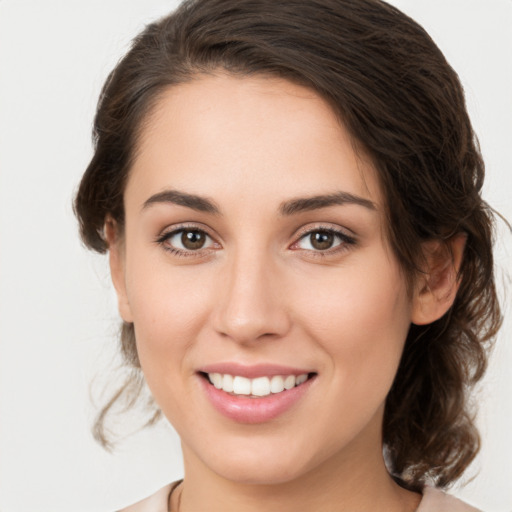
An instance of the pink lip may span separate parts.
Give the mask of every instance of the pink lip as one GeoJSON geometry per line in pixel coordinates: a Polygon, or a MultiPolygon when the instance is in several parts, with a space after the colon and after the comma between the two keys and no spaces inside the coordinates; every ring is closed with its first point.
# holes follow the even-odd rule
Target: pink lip
{"type": "Polygon", "coordinates": [[[272,364],[242,365],[238,363],[226,362],[213,364],[199,368],[198,371],[205,373],[212,373],[229,374],[235,376],[240,376],[253,379],[254,378],[266,376],[270,377],[278,375],[284,376],[291,375],[297,376],[303,374],[312,372],[312,370],[295,368],[291,367],[272,364]]]}
{"type": "MultiPolygon", "coordinates": [[[[207,378],[200,377],[202,387],[206,395],[210,402],[216,410],[226,417],[239,423],[250,424],[255,424],[267,422],[283,414],[299,402],[309,390],[313,381],[315,380],[315,375],[304,383],[289,390],[263,397],[253,398],[242,396],[236,396],[216,388],[209,382],[207,378]]],[[[283,373],[288,376],[291,373],[283,373]]]]}

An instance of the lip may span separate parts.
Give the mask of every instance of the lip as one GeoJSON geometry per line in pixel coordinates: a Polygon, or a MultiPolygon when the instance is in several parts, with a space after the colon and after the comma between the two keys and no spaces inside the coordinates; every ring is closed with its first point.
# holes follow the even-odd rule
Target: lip
{"type": "Polygon", "coordinates": [[[198,369],[197,372],[208,373],[212,373],[229,374],[235,376],[240,376],[252,379],[265,376],[272,377],[278,375],[284,376],[291,375],[297,376],[305,373],[309,374],[314,372],[314,370],[273,364],[241,365],[243,364],[229,362],[223,362],[214,364],[207,365],[198,369]]]}
{"type": "MultiPolygon", "coordinates": [[[[316,379],[316,375],[311,376],[307,381],[291,389],[278,393],[256,398],[252,398],[244,396],[236,396],[218,389],[210,383],[206,376],[198,374],[203,391],[211,405],[223,416],[238,423],[247,424],[258,424],[267,422],[276,418],[300,403],[305,397],[316,379]]],[[[288,367],[283,371],[279,372],[276,368],[285,368],[271,365],[271,369],[278,373],[268,373],[269,367],[265,365],[254,367],[244,367],[245,373],[240,372],[240,367],[233,373],[233,365],[229,365],[229,372],[225,366],[215,365],[207,368],[216,370],[204,373],[226,373],[253,378],[261,376],[286,375],[308,373],[304,371],[296,371],[288,367]],[[222,368],[223,371],[216,371],[222,368]]]]}

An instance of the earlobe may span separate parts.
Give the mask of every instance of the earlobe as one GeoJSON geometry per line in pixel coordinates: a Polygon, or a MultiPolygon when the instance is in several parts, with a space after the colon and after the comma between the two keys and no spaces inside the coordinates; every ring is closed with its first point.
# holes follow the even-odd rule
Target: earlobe
{"type": "Polygon", "coordinates": [[[412,305],[412,323],[419,325],[429,324],[441,318],[450,308],[455,300],[459,285],[459,271],[462,263],[467,234],[459,233],[446,241],[436,240],[425,242],[423,249],[425,264],[424,273],[417,278],[412,305]]]}
{"type": "Polygon", "coordinates": [[[107,217],[104,228],[104,234],[108,245],[109,255],[109,261],[112,281],[117,295],[119,312],[122,318],[126,322],[133,322],[131,311],[127,295],[125,273],[125,263],[124,244],[119,231],[119,227],[116,221],[110,217],[107,217]]]}

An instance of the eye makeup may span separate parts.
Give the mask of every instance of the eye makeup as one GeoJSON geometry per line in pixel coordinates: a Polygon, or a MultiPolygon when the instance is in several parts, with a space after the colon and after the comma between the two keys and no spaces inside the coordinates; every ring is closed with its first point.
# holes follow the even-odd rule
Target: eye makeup
{"type": "MultiPolygon", "coordinates": [[[[296,236],[296,240],[288,247],[290,250],[308,253],[317,257],[325,257],[337,255],[347,250],[356,243],[355,237],[347,234],[344,230],[328,225],[317,225],[310,228],[301,229],[296,236]]],[[[165,250],[178,257],[199,257],[209,252],[223,248],[205,229],[195,224],[181,224],[161,234],[156,238],[155,243],[159,244],[165,250]]]]}

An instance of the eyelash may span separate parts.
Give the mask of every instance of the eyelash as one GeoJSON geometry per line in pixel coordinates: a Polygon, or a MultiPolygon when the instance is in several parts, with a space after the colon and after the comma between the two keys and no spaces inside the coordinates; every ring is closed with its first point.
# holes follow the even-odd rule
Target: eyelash
{"type": "Polygon", "coordinates": [[[170,246],[166,242],[179,233],[188,232],[194,232],[203,234],[213,241],[213,237],[210,236],[207,231],[197,226],[191,225],[181,225],[170,231],[158,236],[155,242],[163,247],[163,249],[178,257],[196,257],[201,254],[203,249],[193,250],[185,250],[170,246]]]}
{"type": "Polygon", "coordinates": [[[325,258],[331,256],[337,255],[350,249],[350,247],[356,245],[356,238],[348,235],[346,232],[332,227],[333,226],[314,226],[316,227],[307,229],[299,234],[297,241],[293,243],[291,247],[296,245],[303,240],[315,233],[323,233],[332,235],[340,242],[336,245],[325,250],[295,249],[298,250],[307,251],[312,257],[319,258],[325,258]]]}
{"type": "MultiPolygon", "coordinates": [[[[332,235],[340,242],[333,247],[323,250],[302,249],[298,248],[292,250],[305,251],[309,253],[314,257],[323,258],[337,254],[347,250],[352,246],[356,244],[356,239],[342,231],[329,226],[317,226],[312,229],[308,229],[299,234],[297,239],[290,247],[292,248],[300,242],[315,233],[324,233],[332,235]]],[[[170,232],[166,232],[158,236],[155,242],[163,247],[165,250],[178,257],[196,257],[202,255],[204,249],[192,250],[193,249],[185,250],[170,246],[166,242],[177,234],[185,232],[194,232],[202,234],[214,241],[207,231],[194,225],[186,225],[177,227],[170,232]]],[[[209,246],[206,250],[210,249],[209,246]]]]}

